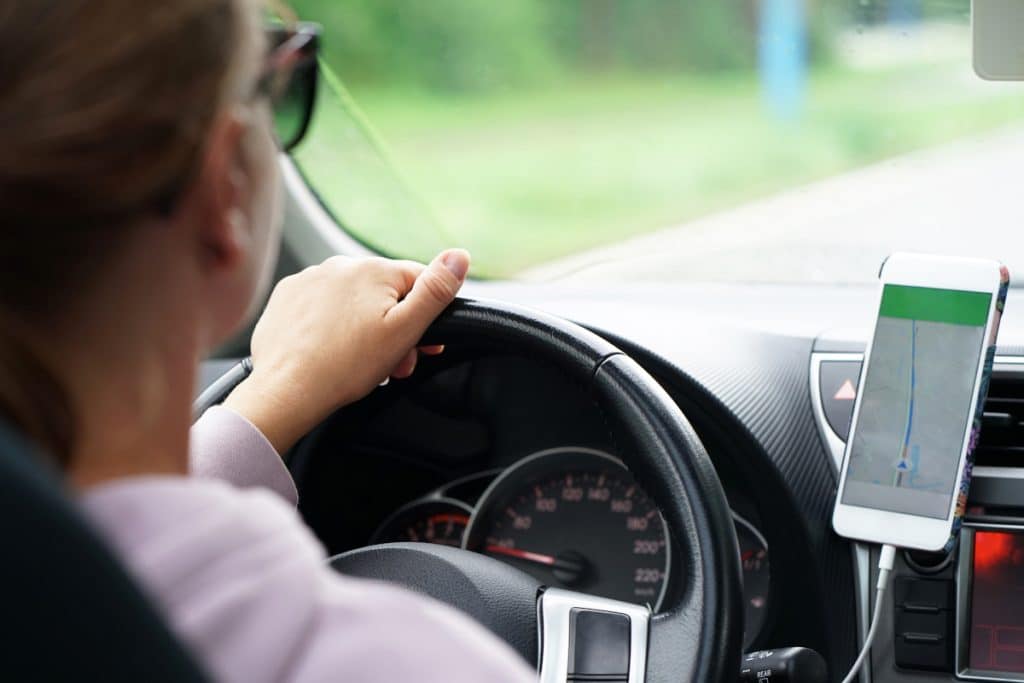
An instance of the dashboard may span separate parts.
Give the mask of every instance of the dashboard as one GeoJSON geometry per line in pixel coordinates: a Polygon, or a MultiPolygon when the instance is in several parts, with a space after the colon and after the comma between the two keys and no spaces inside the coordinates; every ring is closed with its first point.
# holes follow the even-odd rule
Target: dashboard
{"type": "MultiPolygon", "coordinates": [[[[334,415],[299,444],[289,459],[300,493],[300,511],[333,555],[379,542],[412,541],[446,544],[486,554],[530,574],[547,585],[648,605],[656,612],[667,597],[686,589],[679,544],[656,506],[623,465],[609,433],[588,394],[555,369],[526,358],[451,345],[441,357],[423,359],[414,378],[376,390],[369,398],[334,415]]],[[[744,477],[723,479],[734,517],[744,577],[745,645],[751,648],[766,640],[772,621],[774,566],[761,508],[744,477]]],[[[730,471],[724,455],[743,447],[725,435],[717,436],[708,422],[705,433],[723,456],[723,471],[730,471]]]]}
{"type": "MultiPolygon", "coordinates": [[[[705,445],[733,511],[744,572],[745,648],[810,647],[825,656],[832,680],[840,680],[857,653],[869,619],[873,551],[835,536],[830,524],[844,435],[846,379],[855,379],[877,299],[874,287],[803,287],[779,285],[697,285],[582,288],[544,284],[474,282],[463,293],[530,306],[583,324],[611,341],[641,364],[680,406],[705,445]]],[[[590,397],[557,370],[533,359],[484,348],[448,348],[440,358],[424,358],[414,377],[378,389],[362,401],[335,414],[304,439],[288,457],[300,492],[300,513],[332,554],[392,540],[417,540],[461,546],[493,556],[554,584],[653,605],[686,588],[686,577],[676,570],[677,540],[639,490],[627,497],[632,482],[590,397]]],[[[896,581],[948,581],[950,604],[936,608],[950,626],[938,636],[943,657],[923,664],[906,659],[908,624],[924,623],[905,615],[906,601],[888,604],[871,662],[860,682],[956,680],[957,575],[976,555],[939,566],[900,556],[896,581]]],[[[1005,523],[1008,513],[1023,529],[1024,468],[1007,475],[1005,466],[976,474],[972,495],[978,530],[1005,523]]],[[[1015,314],[1024,301],[1018,290],[1011,290],[1000,335],[1002,374],[1018,382],[1009,403],[1024,405],[1024,315],[1015,314]]]]}
{"type": "MultiPolygon", "coordinates": [[[[760,512],[771,558],[772,621],[761,644],[775,648],[794,645],[816,648],[827,660],[830,680],[841,681],[869,628],[878,551],[837,537],[830,522],[840,464],[863,354],[877,305],[875,286],[707,285],[603,288],[502,285],[487,285],[475,294],[515,301],[576,320],[607,336],[648,368],[671,392],[690,419],[713,406],[723,407],[754,441],[741,468],[762,477],[749,490],[760,512]],[[777,524],[800,541],[783,548],[777,524]],[[821,630],[818,640],[805,630],[808,625],[821,630]],[[806,583],[797,590],[791,581],[795,576],[806,583]],[[772,473],[782,479],[777,489],[771,481],[772,473]],[[689,380],[706,390],[696,393],[689,380]]],[[[1023,680],[1024,586],[1020,581],[1024,555],[1015,551],[1024,528],[1024,315],[1017,312],[1024,303],[1020,290],[1011,290],[1006,307],[961,543],[952,553],[941,557],[899,553],[894,573],[894,587],[884,605],[871,658],[857,680],[902,683],[948,680],[1023,680]]],[[[724,470],[722,452],[711,454],[721,478],[736,477],[724,470]]]]}

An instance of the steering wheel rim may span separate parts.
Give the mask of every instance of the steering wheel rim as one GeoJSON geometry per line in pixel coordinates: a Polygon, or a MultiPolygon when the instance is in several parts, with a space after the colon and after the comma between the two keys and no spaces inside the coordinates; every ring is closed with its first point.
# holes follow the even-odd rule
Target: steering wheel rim
{"type": "MultiPolygon", "coordinates": [[[[518,306],[490,301],[457,299],[424,334],[423,344],[455,343],[464,338],[554,364],[588,390],[602,414],[619,456],[660,509],[679,548],[685,587],[649,621],[646,660],[646,681],[732,681],[738,676],[742,644],[743,604],[738,547],[730,509],[720,483],[701,441],[674,401],[638,364],[605,339],[568,321],[518,306]]],[[[222,400],[248,372],[240,363],[200,396],[194,407],[196,416],[222,400]]]]}

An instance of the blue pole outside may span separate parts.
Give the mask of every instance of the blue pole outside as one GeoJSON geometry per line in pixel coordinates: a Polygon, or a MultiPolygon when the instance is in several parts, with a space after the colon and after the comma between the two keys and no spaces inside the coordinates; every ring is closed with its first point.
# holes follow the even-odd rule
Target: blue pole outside
{"type": "Polygon", "coordinates": [[[759,53],[759,70],[762,92],[767,108],[773,117],[784,122],[797,122],[802,115],[805,97],[808,65],[806,15],[805,0],[760,0],[759,53]]]}

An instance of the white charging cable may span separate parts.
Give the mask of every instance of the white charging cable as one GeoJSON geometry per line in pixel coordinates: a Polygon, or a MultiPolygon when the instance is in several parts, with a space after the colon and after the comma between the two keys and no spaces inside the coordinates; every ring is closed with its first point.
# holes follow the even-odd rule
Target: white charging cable
{"type": "Polygon", "coordinates": [[[882,606],[883,600],[889,586],[889,579],[894,565],[896,549],[893,545],[883,545],[878,564],[878,579],[876,585],[876,595],[872,620],[861,651],[842,683],[852,683],[856,678],[870,652],[872,644],[881,620],[882,606]]]}

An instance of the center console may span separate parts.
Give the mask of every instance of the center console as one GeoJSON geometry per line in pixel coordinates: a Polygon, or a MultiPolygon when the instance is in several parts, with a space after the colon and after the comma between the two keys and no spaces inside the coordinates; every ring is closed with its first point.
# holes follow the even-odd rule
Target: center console
{"type": "MultiPolygon", "coordinates": [[[[950,554],[899,552],[870,662],[859,679],[861,683],[960,680],[1024,682],[1024,356],[997,355],[968,505],[959,542],[950,554]]],[[[839,471],[862,362],[862,351],[855,347],[825,348],[818,346],[812,356],[811,393],[816,421],[839,471]]],[[[870,621],[879,549],[852,543],[856,579],[860,639],[864,637],[870,621]]]]}

